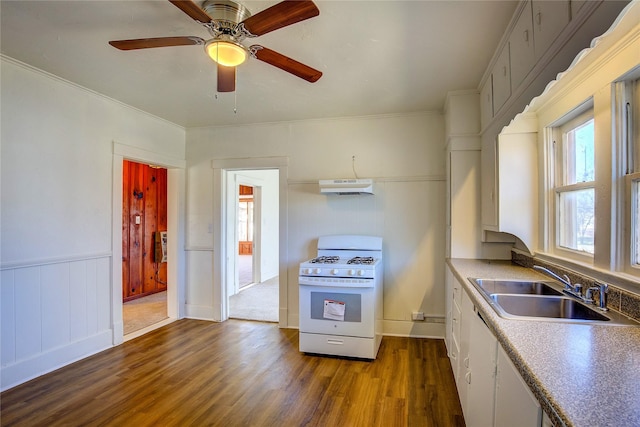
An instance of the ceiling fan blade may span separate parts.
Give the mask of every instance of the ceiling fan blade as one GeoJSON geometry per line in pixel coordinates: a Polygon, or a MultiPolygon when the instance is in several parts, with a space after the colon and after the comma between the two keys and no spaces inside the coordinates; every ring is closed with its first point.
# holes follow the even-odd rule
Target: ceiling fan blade
{"type": "Polygon", "coordinates": [[[194,45],[204,45],[204,39],[193,36],[185,36],[181,37],[171,37],[149,38],[139,39],[123,40],[109,41],[109,44],[118,49],[123,50],[145,49],[149,48],[194,45]]]}
{"type": "Polygon", "coordinates": [[[236,67],[229,67],[218,64],[217,69],[217,92],[231,92],[235,91],[236,75],[236,67]]]}
{"type": "Polygon", "coordinates": [[[250,46],[250,51],[254,53],[255,57],[260,60],[283,70],[312,83],[317,81],[322,76],[322,72],[292,59],[273,50],[257,45],[250,46]]]}
{"type": "Polygon", "coordinates": [[[244,28],[250,33],[255,36],[259,36],[278,29],[319,15],[319,10],[312,0],[285,0],[250,17],[243,21],[244,28]]]}
{"type": "Polygon", "coordinates": [[[204,23],[208,23],[212,21],[212,18],[194,2],[190,0],[168,0],[173,4],[193,19],[199,22],[204,23]]]}

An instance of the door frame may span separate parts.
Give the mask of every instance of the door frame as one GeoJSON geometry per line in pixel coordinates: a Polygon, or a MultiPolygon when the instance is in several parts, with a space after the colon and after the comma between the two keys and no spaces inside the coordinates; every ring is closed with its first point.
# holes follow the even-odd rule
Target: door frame
{"type": "Polygon", "coordinates": [[[122,287],[122,234],[123,186],[123,160],[156,165],[167,169],[167,230],[168,234],[167,249],[167,320],[142,330],[138,335],[172,322],[185,316],[185,259],[184,250],[179,250],[185,246],[185,182],[186,160],[173,158],[168,156],[113,141],[112,184],[112,317],[113,344],[117,345],[124,342],[122,287]]]}
{"type": "MultiPolygon", "coordinates": [[[[286,243],[288,216],[287,215],[287,193],[288,157],[257,157],[255,158],[213,159],[211,165],[214,171],[213,176],[213,205],[214,218],[213,231],[215,236],[220,236],[220,239],[214,239],[213,258],[213,303],[215,320],[224,321],[228,319],[229,315],[228,305],[227,276],[228,269],[224,267],[230,258],[229,253],[228,235],[225,231],[229,228],[227,210],[229,201],[227,179],[227,171],[270,169],[276,169],[279,173],[279,265],[278,269],[279,277],[279,327],[284,328],[288,327],[288,290],[287,269],[288,249],[286,243]]],[[[237,199],[232,202],[237,204],[237,199]]]]}
{"type": "MultiPolygon", "coordinates": [[[[238,273],[239,259],[239,251],[238,226],[239,210],[238,206],[239,194],[239,186],[242,185],[253,187],[253,219],[252,282],[261,281],[261,263],[262,251],[261,247],[262,237],[262,229],[261,225],[262,211],[262,188],[264,181],[260,179],[243,175],[241,174],[242,170],[238,171],[231,171],[227,170],[226,173],[233,172],[235,179],[235,184],[234,191],[229,191],[228,207],[235,199],[235,208],[233,212],[234,217],[229,217],[227,223],[234,223],[233,239],[227,238],[227,252],[235,254],[234,263],[227,263],[227,278],[231,272],[233,275],[233,283],[228,285],[233,288],[233,293],[239,292],[239,277],[238,273]]],[[[230,208],[226,213],[230,216],[232,211],[230,208]]]]}

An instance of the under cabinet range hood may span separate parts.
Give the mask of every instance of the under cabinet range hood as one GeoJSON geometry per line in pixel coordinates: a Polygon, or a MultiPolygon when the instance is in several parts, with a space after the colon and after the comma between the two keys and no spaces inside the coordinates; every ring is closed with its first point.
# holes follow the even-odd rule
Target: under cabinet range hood
{"type": "Polygon", "coordinates": [[[353,195],[364,194],[373,194],[373,179],[335,179],[333,180],[319,180],[319,185],[321,194],[353,195]]]}

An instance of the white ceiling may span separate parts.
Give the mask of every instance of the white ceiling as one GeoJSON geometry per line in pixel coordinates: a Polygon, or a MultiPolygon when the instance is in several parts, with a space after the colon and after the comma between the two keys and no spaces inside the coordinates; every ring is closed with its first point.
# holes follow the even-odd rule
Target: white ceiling
{"type": "MultiPolygon", "coordinates": [[[[447,91],[477,88],[516,6],[516,1],[449,0],[445,1],[317,1],[319,16],[256,38],[245,40],[245,44],[261,44],[324,72],[323,78],[312,84],[253,58],[238,68],[236,93],[216,94],[216,66],[198,45],[121,52],[107,44],[109,40],[188,35],[211,38],[206,30],[166,0],[85,1],[1,1],[0,5],[1,50],[3,54],[185,127],[238,124],[334,117],[442,110],[447,91]]],[[[253,15],[278,1],[245,1],[253,15]]]]}

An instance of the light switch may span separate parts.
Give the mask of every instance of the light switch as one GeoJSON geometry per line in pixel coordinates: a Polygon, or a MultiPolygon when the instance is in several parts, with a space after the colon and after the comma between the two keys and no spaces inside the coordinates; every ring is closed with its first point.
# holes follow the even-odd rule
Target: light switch
{"type": "Polygon", "coordinates": [[[135,224],[137,225],[141,224],[141,216],[139,215],[135,215],[135,224]]]}

